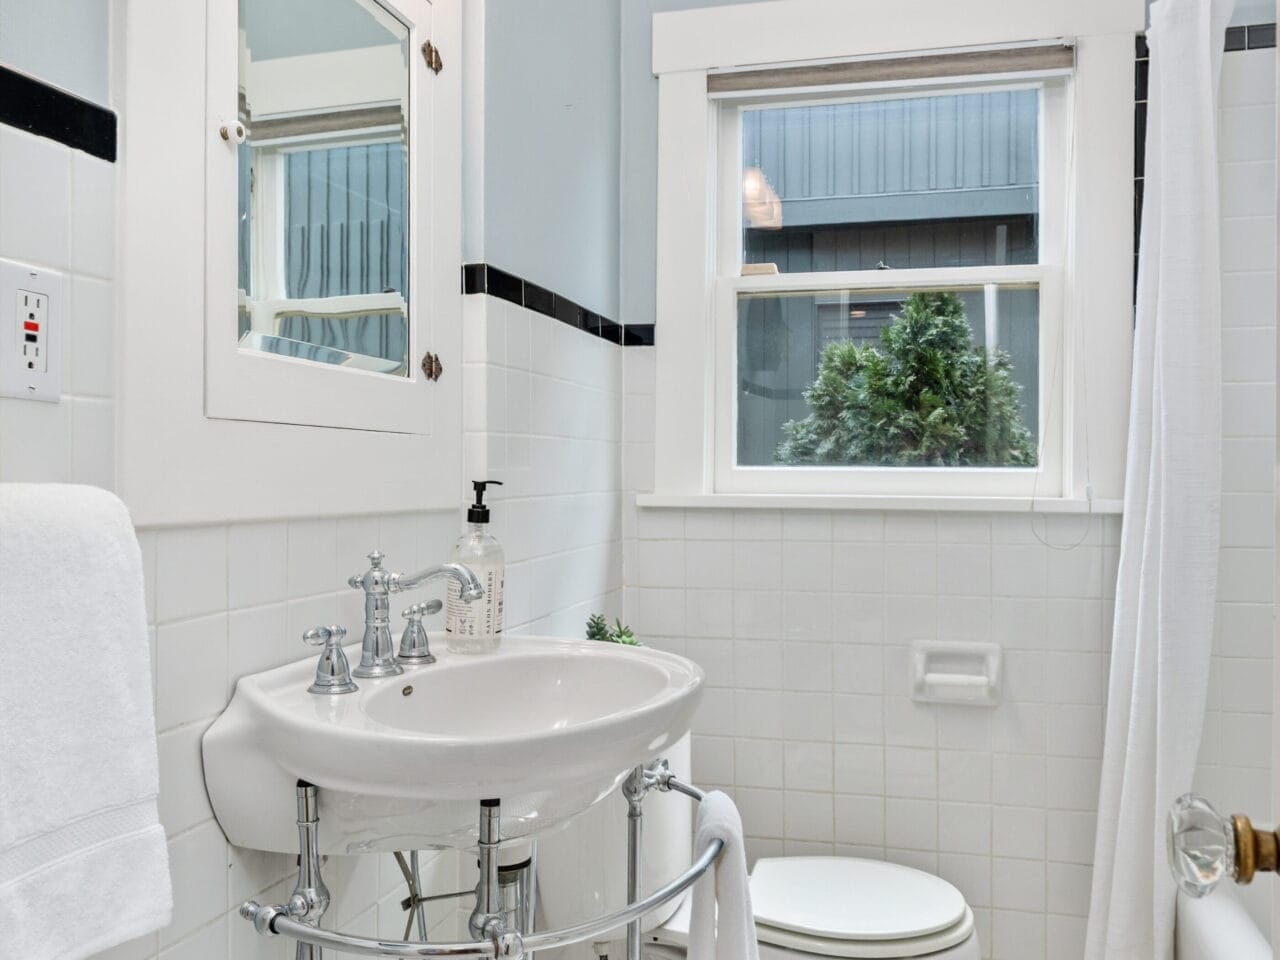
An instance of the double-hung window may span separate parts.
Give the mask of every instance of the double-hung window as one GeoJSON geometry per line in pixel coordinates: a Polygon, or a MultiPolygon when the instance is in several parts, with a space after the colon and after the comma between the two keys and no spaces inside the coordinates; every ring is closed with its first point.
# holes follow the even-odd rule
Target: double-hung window
{"type": "Polygon", "coordinates": [[[655,64],[660,78],[657,498],[778,496],[891,499],[928,498],[948,502],[1083,504],[1119,493],[1114,420],[1122,425],[1129,336],[1131,204],[1108,208],[1100,182],[1081,180],[1107,166],[1105,189],[1126,183],[1131,155],[1132,111],[1103,100],[1094,62],[1104,45],[1110,70],[1119,75],[1121,43],[1087,36],[834,59],[820,24],[832,5],[793,0],[796,33],[806,34],[804,10],[812,12],[814,61],[663,72],[663,31],[655,17],[655,64]],[[1083,108],[1095,108],[1102,129],[1124,134],[1110,144],[1080,133],[1083,108]],[[700,108],[707,132],[701,148],[681,151],[674,138],[692,133],[700,108]],[[1114,404],[1112,423],[1089,427],[1098,402],[1114,404]],[[1104,291],[1112,298],[1104,316],[1089,314],[1104,291]]]}

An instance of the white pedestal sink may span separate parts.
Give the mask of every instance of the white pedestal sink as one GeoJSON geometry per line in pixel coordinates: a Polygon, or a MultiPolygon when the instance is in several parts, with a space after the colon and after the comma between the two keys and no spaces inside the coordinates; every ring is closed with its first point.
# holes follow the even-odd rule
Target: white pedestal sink
{"type": "MultiPolygon", "coordinates": [[[[438,663],[409,668],[399,677],[359,680],[356,693],[326,697],[306,692],[314,673],[314,657],[240,680],[229,706],[203,736],[204,772],[215,815],[232,844],[289,854],[297,851],[295,783],[301,779],[320,787],[320,851],[329,855],[475,845],[480,799],[501,799],[503,839],[514,839],[555,827],[610,793],[632,767],[650,760],[689,731],[704,672],[690,660],[652,649],[556,638],[509,636],[495,655],[450,655],[441,636],[432,639],[438,663]]],[[[355,663],[358,644],[346,651],[355,663]]]]}

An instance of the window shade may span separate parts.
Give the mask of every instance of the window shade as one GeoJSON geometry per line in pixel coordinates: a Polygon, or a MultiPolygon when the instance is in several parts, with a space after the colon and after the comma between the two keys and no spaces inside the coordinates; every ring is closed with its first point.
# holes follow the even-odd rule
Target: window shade
{"type": "Polygon", "coordinates": [[[1054,73],[1069,72],[1074,66],[1074,46],[1061,44],[929,55],[917,55],[889,58],[713,73],[707,75],[707,92],[712,95],[719,95],[812,87],[834,87],[850,85],[1007,74],[1054,73]]]}

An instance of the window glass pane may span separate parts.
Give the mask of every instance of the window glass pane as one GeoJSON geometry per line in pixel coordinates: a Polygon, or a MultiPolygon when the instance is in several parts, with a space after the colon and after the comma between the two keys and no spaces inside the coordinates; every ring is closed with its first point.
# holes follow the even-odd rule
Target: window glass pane
{"type": "Polygon", "coordinates": [[[743,263],[772,264],[781,273],[1035,263],[1038,257],[1039,156],[1039,90],[1009,89],[970,93],[891,98],[855,102],[743,110],[743,263]]]}
{"type": "Polygon", "coordinates": [[[737,463],[741,466],[873,466],[1032,467],[1037,462],[1039,299],[1035,285],[990,285],[946,290],[849,290],[740,294],[738,298],[737,463]]]}

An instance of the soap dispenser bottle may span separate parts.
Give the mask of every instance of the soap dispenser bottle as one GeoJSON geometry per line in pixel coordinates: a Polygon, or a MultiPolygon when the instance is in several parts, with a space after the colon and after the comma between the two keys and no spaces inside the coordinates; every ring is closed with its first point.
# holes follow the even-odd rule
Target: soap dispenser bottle
{"type": "Polygon", "coordinates": [[[487,653],[495,651],[501,642],[503,623],[504,553],[499,543],[488,531],[491,510],[484,503],[485,488],[490,485],[502,485],[501,481],[473,481],[475,500],[467,512],[468,531],[457,540],[450,554],[450,560],[466,565],[474,572],[483,587],[484,595],[476,601],[467,602],[461,599],[459,582],[451,577],[448,587],[446,623],[446,641],[449,651],[457,653],[487,653]]]}

